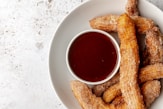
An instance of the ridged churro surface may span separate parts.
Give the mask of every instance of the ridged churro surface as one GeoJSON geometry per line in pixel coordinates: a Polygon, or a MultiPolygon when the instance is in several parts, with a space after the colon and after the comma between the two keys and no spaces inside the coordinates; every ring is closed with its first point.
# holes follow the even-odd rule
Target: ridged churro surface
{"type": "Polygon", "coordinates": [[[136,36],[135,25],[133,20],[126,14],[123,14],[119,17],[117,25],[118,34],[120,41],[121,60],[120,71],[120,83],[122,95],[127,105],[127,109],[145,109],[143,98],[143,97],[141,94],[137,79],[138,75],[139,63],[140,63],[139,56],[139,51],[136,36]]]}

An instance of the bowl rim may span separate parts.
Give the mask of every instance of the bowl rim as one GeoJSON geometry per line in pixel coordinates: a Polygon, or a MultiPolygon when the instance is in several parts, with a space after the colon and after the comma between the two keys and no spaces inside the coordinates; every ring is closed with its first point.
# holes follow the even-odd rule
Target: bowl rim
{"type": "Polygon", "coordinates": [[[87,29],[85,30],[84,30],[78,33],[72,38],[67,47],[66,52],[66,65],[69,71],[73,78],[89,85],[96,85],[104,83],[109,80],[117,73],[120,66],[121,55],[120,54],[120,48],[118,43],[111,34],[108,33],[102,30],[94,29],[87,29]],[[69,50],[71,46],[72,43],[79,37],[83,34],[89,33],[90,32],[94,32],[102,34],[108,37],[111,41],[114,46],[114,47],[116,50],[117,59],[116,62],[115,66],[111,73],[104,79],[99,81],[91,82],[92,81],[87,81],[77,76],[72,70],[69,64],[68,58],[69,50]]]}

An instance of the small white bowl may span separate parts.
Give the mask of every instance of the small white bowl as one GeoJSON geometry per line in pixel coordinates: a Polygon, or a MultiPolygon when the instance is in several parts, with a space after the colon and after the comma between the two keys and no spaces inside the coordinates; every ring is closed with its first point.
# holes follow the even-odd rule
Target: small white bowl
{"type": "Polygon", "coordinates": [[[101,30],[93,29],[89,29],[91,30],[85,30],[79,33],[75,36],[73,38],[70,42],[67,48],[66,55],[66,63],[69,70],[72,76],[76,79],[80,81],[89,85],[94,85],[101,84],[107,81],[113,77],[117,72],[119,68],[120,64],[120,57],[121,59],[120,55],[120,51],[119,46],[117,42],[113,37],[114,36],[112,36],[108,33],[101,30]],[[117,57],[116,55],[116,62],[113,69],[112,70],[107,76],[107,77],[101,80],[97,81],[93,81],[85,80],[78,76],[76,74],[72,69],[70,65],[69,58],[69,56],[70,48],[77,38],[80,37],[85,34],[90,33],[90,32],[94,32],[99,33],[108,37],[113,45],[115,49],[117,57]]]}

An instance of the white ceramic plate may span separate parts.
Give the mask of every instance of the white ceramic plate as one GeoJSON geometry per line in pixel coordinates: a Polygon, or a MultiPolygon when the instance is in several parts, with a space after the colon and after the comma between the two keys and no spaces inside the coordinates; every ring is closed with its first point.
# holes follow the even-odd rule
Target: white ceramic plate
{"type": "MultiPolygon", "coordinates": [[[[82,4],[71,12],[62,22],[59,26],[52,41],[50,53],[49,64],[51,77],[55,90],[58,95],[60,99],[67,108],[72,109],[81,109],[78,103],[74,97],[72,92],[70,88],[70,82],[73,78],[70,74],[66,65],[66,49],[71,39],[78,33],[86,29],[90,28],[89,24],[89,20],[97,16],[108,14],[121,14],[125,12],[125,5],[127,0],[90,0],[82,4]]],[[[158,24],[162,31],[163,31],[163,25],[162,21],[163,17],[163,12],[153,5],[147,1],[145,0],[139,0],[139,7],[141,15],[147,17],[151,18],[158,24]]],[[[162,91],[160,96],[152,106],[151,109],[162,109],[163,103],[162,105],[163,97],[163,91],[162,91]]]]}

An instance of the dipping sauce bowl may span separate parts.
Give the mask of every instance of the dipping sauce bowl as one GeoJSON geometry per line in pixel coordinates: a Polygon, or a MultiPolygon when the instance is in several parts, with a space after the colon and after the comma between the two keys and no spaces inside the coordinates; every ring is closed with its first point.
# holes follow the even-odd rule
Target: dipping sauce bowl
{"type": "Polygon", "coordinates": [[[117,72],[119,68],[120,64],[120,51],[119,46],[117,42],[109,33],[99,30],[93,29],[89,29],[91,30],[86,30],[81,32],[74,37],[70,42],[67,48],[66,55],[66,63],[69,70],[73,77],[78,80],[87,84],[91,85],[95,85],[103,83],[107,81],[113,77],[117,72]]]}

